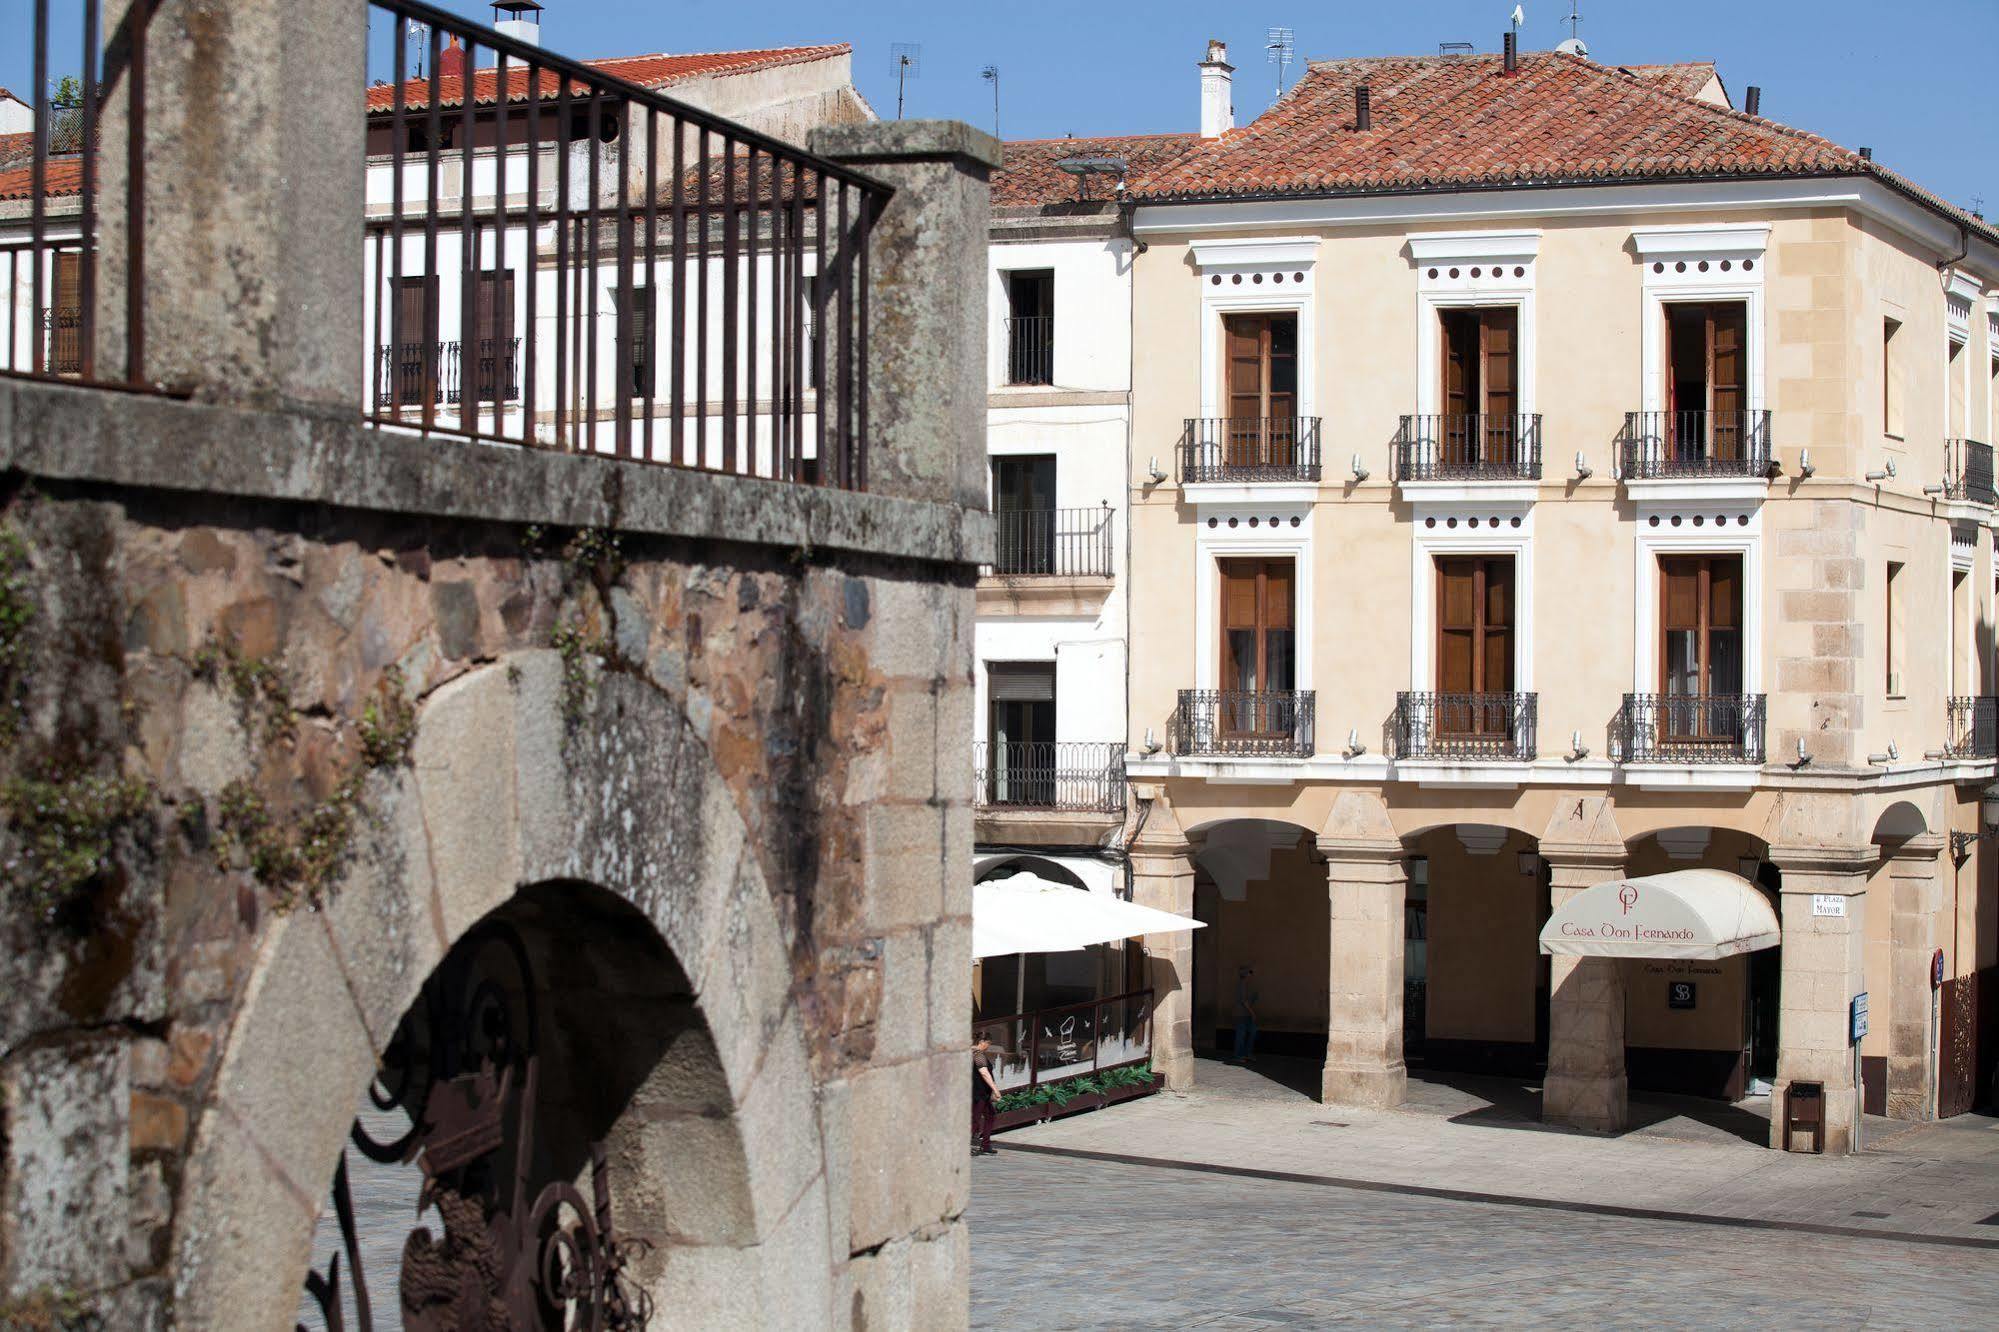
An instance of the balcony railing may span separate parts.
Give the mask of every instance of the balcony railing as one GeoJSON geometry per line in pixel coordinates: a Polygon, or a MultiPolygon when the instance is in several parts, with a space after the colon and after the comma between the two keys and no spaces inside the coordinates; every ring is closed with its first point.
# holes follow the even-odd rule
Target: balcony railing
{"type": "Polygon", "coordinates": [[[1177,753],[1187,756],[1311,757],[1315,751],[1315,691],[1263,691],[1181,690],[1179,695],[1174,732],[1177,753]]]}
{"type": "Polygon", "coordinates": [[[1541,418],[1539,414],[1429,414],[1403,416],[1394,448],[1397,481],[1497,481],[1538,480],[1541,475],[1541,418]]]}
{"type": "Polygon", "coordinates": [[[1180,479],[1183,484],[1242,482],[1317,482],[1321,475],[1320,418],[1187,418],[1180,450],[1180,479]]]}
{"type": "Polygon", "coordinates": [[[1616,728],[1621,760],[1628,763],[1704,764],[1762,764],[1765,754],[1765,696],[1760,694],[1715,695],[1627,694],[1616,728]]]}
{"type": "Polygon", "coordinates": [[[1113,545],[1112,512],[1107,506],[1092,508],[1001,511],[994,514],[996,533],[995,562],[986,571],[1001,576],[1110,577],[1113,573],[1113,545]]]}
{"type": "MultiPolygon", "coordinates": [[[[380,406],[420,407],[429,402],[457,406],[463,399],[465,376],[463,343],[453,341],[436,343],[407,343],[377,348],[377,380],[380,406]]],[[[518,402],[521,396],[518,371],[522,339],[505,340],[496,351],[493,339],[480,340],[472,369],[474,402],[518,402]]]]}
{"type": "Polygon", "coordinates": [[[1115,742],[999,742],[975,742],[976,804],[981,807],[1028,810],[1119,813],[1125,808],[1125,745],[1115,742]]]}
{"type": "Polygon", "coordinates": [[[1054,317],[1050,315],[1010,317],[1006,319],[1006,383],[1010,385],[1048,385],[1053,383],[1053,347],[1054,317]]]}
{"type": "Polygon", "coordinates": [[[1768,411],[1713,412],[1690,411],[1627,412],[1621,448],[1623,477],[1627,480],[1648,480],[1694,478],[1761,478],[1768,477],[1772,459],[1768,411]]]}
{"type": "Polygon", "coordinates": [[[1948,734],[1946,753],[1950,758],[1969,759],[1987,759],[1999,757],[1999,696],[1955,696],[1948,699],[1948,734]]]}
{"type": "Polygon", "coordinates": [[[1409,760],[1476,761],[1506,760],[1529,761],[1537,756],[1537,694],[1530,693],[1399,692],[1394,727],[1398,758],[1409,760]]]}
{"type": "Polygon", "coordinates": [[[1944,481],[1947,498],[1965,500],[1990,506],[1995,504],[1994,454],[1992,445],[1970,439],[1950,439],[1945,441],[1945,462],[1944,481]]]}

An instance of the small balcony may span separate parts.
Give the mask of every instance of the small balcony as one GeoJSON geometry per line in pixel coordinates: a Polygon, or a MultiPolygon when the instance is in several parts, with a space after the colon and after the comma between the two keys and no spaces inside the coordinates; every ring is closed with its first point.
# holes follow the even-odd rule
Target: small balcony
{"type": "Polygon", "coordinates": [[[1006,348],[1005,383],[1011,386],[1045,386],[1053,384],[1053,349],[1054,317],[1050,315],[1008,317],[1005,321],[1006,348]]]}
{"type": "Polygon", "coordinates": [[[1289,417],[1285,418],[1187,418],[1180,450],[1180,479],[1183,485],[1222,483],[1317,483],[1321,477],[1320,418],[1289,417]]]}
{"type": "Polygon", "coordinates": [[[1947,498],[1991,506],[1995,504],[1994,458],[1992,445],[1974,440],[1961,438],[1945,440],[1944,486],[1947,498]]]}
{"type": "MultiPolygon", "coordinates": [[[[433,344],[405,343],[377,347],[375,391],[379,407],[421,407],[427,398],[441,405],[459,405],[463,400],[468,368],[464,342],[448,341],[433,344]]],[[[519,369],[521,338],[504,340],[482,339],[475,344],[469,368],[475,403],[514,402],[520,398],[519,369]]]]}
{"type": "Polygon", "coordinates": [[[1174,725],[1175,753],[1192,757],[1308,758],[1315,753],[1315,691],[1259,691],[1181,690],[1174,725]]]}
{"type": "Polygon", "coordinates": [[[1676,694],[1627,694],[1615,728],[1622,762],[1679,765],[1760,765],[1765,759],[1765,696],[1761,694],[1706,695],[1676,694]]]}
{"type": "Polygon", "coordinates": [[[999,511],[993,515],[996,529],[995,561],[982,572],[1001,577],[1109,578],[1114,574],[1112,511],[1106,506],[1089,508],[999,511]]]}
{"type": "Polygon", "coordinates": [[[1537,755],[1538,694],[1526,693],[1403,692],[1398,694],[1394,723],[1395,756],[1400,760],[1453,762],[1532,761],[1537,755]]]}
{"type": "Polygon", "coordinates": [[[1125,808],[1125,746],[1119,742],[1025,742],[1004,741],[975,743],[975,803],[980,809],[1120,814],[1125,808]]]}
{"type": "Polygon", "coordinates": [[[1767,479],[1772,461],[1768,410],[1747,412],[1673,411],[1627,412],[1621,443],[1622,474],[1626,481],[1702,479],[1767,479]]]}
{"type": "Polygon", "coordinates": [[[1945,754],[1952,759],[1999,759],[1999,696],[1955,696],[1948,699],[1948,727],[1945,754]]]}
{"type": "Polygon", "coordinates": [[[1424,414],[1403,416],[1394,448],[1395,475],[1398,482],[1507,481],[1537,481],[1541,475],[1541,418],[1539,414],[1424,414]]]}

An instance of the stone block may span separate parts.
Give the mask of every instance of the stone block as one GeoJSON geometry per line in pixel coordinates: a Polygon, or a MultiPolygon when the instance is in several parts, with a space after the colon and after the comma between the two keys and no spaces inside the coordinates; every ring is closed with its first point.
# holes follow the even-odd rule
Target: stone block
{"type": "Polygon", "coordinates": [[[439,929],[440,913],[414,780],[408,771],[401,768],[372,772],[366,781],[357,838],[341,879],[329,897],[322,915],[358,999],[374,1050],[383,1052],[422,985],[445,952],[439,929]]]}
{"type": "MultiPolygon", "coordinates": [[[[882,938],[881,993],[872,1058],[877,1063],[898,1063],[931,1051],[930,1001],[931,997],[931,976],[928,933],[918,929],[904,929],[882,938]]],[[[961,987],[970,974],[968,967],[961,979],[961,987]]]]}
{"type": "MultiPolygon", "coordinates": [[[[968,882],[970,874],[970,838],[965,839],[962,867],[947,860],[944,840],[945,812],[928,804],[879,804],[866,811],[867,901],[862,923],[875,931],[931,923],[943,913],[943,876],[961,870],[968,882]]],[[[969,825],[969,814],[960,820],[969,825]]]]}
{"type": "Polygon", "coordinates": [[[972,964],[972,931],[969,918],[942,921],[930,930],[929,987],[929,1045],[932,1050],[962,1049],[969,1040],[972,1012],[969,980],[972,964]]]}
{"type": "Polygon", "coordinates": [[[894,1066],[873,1066],[853,1077],[850,1117],[852,1174],[848,1245],[850,1252],[866,1249],[963,1213],[966,1199],[970,1113],[968,1057],[961,1052],[948,1052],[894,1066]]]}
{"type": "Polygon", "coordinates": [[[869,666],[889,678],[928,682],[951,674],[951,636],[939,632],[940,625],[949,625],[949,613],[944,590],[930,583],[902,579],[880,578],[868,582],[873,604],[869,630],[869,666]]]}
{"type": "Polygon", "coordinates": [[[707,959],[688,968],[733,1094],[741,1097],[768,1045],[777,1040],[802,1041],[795,1008],[791,1002],[791,961],[754,856],[742,857],[735,884],[724,901],[707,959]]]}
{"type": "MultiPolygon", "coordinates": [[[[940,755],[940,720],[934,681],[929,684],[911,684],[891,689],[885,700],[888,717],[888,776],[886,796],[893,801],[929,801],[937,796],[940,755]]],[[[954,767],[965,770],[971,750],[968,736],[965,745],[957,749],[954,767]]]]}
{"type": "Polygon", "coordinates": [[[5,1288],[20,1292],[42,1286],[91,1290],[122,1280],[128,1217],[131,1094],[128,1051],[116,1039],[98,1039],[27,1049],[7,1060],[0,1073],[6,1113],[4,1199],[6,1211],[5,1288]]]}
{"type": "Polygon", "coordinates": [[[412,758],[446,938],[455,939],[512,894],[520,879],[520,851],[516,816],[516,765],[511,686],[504,669],[488,667],[437,688],[420,711],[412,758]]]}

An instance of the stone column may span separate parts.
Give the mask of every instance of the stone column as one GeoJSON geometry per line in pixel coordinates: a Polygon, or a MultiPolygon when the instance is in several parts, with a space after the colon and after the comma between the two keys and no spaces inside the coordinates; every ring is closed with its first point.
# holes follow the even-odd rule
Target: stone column
{"type": "Polygon", "coordinates": [[[1772,1147],[1784,1147],[1782,1125],[1786,1092],[1791,1081],[1806,1080],[1825,1084],[1828,1153],[1850,1153],[1856,1116],[1853,1048],[1849,1038],[1848,1003],[1864,986],[1866,885],[1877,852],[1870,846],[1772,847],[1769,859],[1781,869],[1782,938],[1778,1068],[1772,1094],[1772,1147]],[[1819,915],[1814,911],[1814,895],[1839,899],[1842,915],[1819,915]]]}
{"type": "Polygon", "coordinates": [[[1935,1117],[1937,1073],[1931,1030],[1932,995],[1931,972],[1942,895],[1938,859],[1947,839],[1943,835],[1927,833],[1905,840],[1889,854],[1891,929],[1891,970],[1888,1001],[1890,1048],[1887,1067],[1886,1110],[1895,1119],[1928,1121],[1935,1117]]]}
{"type": "Polygon", "coordinates": [[[998,140],[962,122],[904,120],[822,127],[810,133],[810,150],[895,185],[897,191],[871,233],[871,324],[869,354],[869,489],[877,493],[945,501],[984,511],[987,504],[985,437],[987,296],[988,174],[1003,161],[998,140]]]}
{"type": "MultiPolygon", "coordinates": [[[[1193,1085],[1193,947],[1191,931],[1143,937],[1148,984],[1154,991],[1151,1038],[1153,1068],[1164,1076],[1167,1089],[1184,1091],[1193,1085]]],[[[1140,802],[1151,802],[1142,813],[1143,823],[1130,848],[1134,903],[1189,917],[1193,914],[1194,865],[1189,844],[1162,789],[1141,786],[1134,789],[1140,802]]]]}
{"type": "MultiPolygon", "coordinates": [[[[1620,959],[1557,955],[1550,957],[1550,1003],[1548,1064],[1543,1087],[1542,1120],[1599,1133],[1621,1132],[1628,1124],[1628,1091],[1625,1057],[1625,990],[1620,959]]],[[[1626,873],[1622,847],[1566,851],[1544,844],[1542,852],[1551,869],[1551,907],[1557,911],[1586,889],[1626,873]]]]}
{"type": "Polygon", "coordinates": [[[1327,860],[1330,929],[1327,1057],[1322,1076],[1322,1098],[1326,1103],[1379,1107],[1397,1106],[1405,1100],[1407,1077],[1403,1051],[1406,870],[1402,843],[1395,834],[1381,797],[1371,792],[1348,792],[1338,798],[1316,845],[1327,860]]]}

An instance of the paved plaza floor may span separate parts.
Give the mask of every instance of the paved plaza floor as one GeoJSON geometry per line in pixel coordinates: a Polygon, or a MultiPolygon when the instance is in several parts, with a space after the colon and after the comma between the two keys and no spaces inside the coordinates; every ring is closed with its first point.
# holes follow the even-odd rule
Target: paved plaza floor
{"type": "Polygon", "coordinates": [[[1856,1159],[1785,1155],[1752,1144],[1754,1108],[1646,1100],[1634,1107],[1638,1130],[1610,1139],[1546,1129],[1534,1119],[1531,1090],[1496,1079],[1414,1080],[1408,1107],[1379,1113],[1321,1105],[1292,1087],[1294,1069],[1241,1069],[1202,1061],[1194,1093],[1162,1096],[1003,1135],[1000,1155],[972,1162],[973,1324],[991,1328],[1223,1327],[1587,1323],[1617,1325],[1990,1327],[1999,1304],[1999,1121],[1976,1115],[1925,1126],[1869,1121],[1869,1150],[1856,1159]]]}

